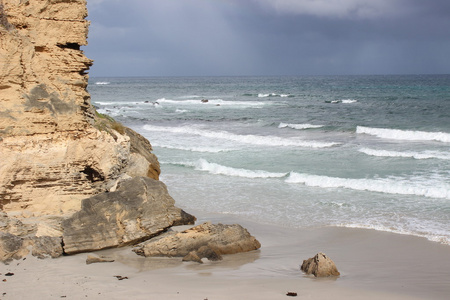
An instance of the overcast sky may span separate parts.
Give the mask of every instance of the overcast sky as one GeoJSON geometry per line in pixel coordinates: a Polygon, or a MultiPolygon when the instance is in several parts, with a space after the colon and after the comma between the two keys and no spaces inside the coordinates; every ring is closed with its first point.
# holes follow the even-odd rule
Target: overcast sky
{"type": "Polygon", "coordinates": [[[126,0],[87,0],[91,24],[88,39],[89,45],[83,48],[87,57],[96,60],[90,72],[91,76],[198,76],[221,75],[313,75],[346,74],[450,74],[450,0],[126,0]]]}

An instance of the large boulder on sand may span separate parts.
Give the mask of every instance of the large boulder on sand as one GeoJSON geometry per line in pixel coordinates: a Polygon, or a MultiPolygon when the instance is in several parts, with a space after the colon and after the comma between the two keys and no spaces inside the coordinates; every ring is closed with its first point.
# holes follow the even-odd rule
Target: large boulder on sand
{"type": "Polygon", "coordinates": [[[231,254],[242,252],[246,252],[259,249],[262,245],[244,228],[237,224],[232,225],[214,224],[208,222],[181,232],[176,232],[172,231],[143,243],[132,250],[139,255],[148,257],[153,256],[182,257],[199,253],[200,258],[205,256],[203,254],[208,248],[218,255],[231,254]]]}
{"type": "Polygon", "coordinates": [[[301,268],[307,275],[312,274],[316,277],[340,276],[340,274],[335,264],[326,254],[322,253],[318,253],[313,257],[303,261],[301,268]]]}
{"type": "Polygon", "coordinates": [[[81,210],[62,222],[64,247],[64,251],[68,254],[91,251],[114,247],[119,247],[144,241],[165,231],[171,226],[193,224],[195,221],[195,217],[174,206],[175,201],[168,193],[165,183],[145,177],[136,177],[121,183],[115,192],[104,193],[83,200],[81,210]]]}

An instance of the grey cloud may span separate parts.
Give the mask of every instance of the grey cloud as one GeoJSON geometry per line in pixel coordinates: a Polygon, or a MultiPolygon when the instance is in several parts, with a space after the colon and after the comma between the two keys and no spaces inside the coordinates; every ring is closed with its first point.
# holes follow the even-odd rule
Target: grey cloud
{"type": "Polygon", "coordinates": [[[89,46],[85,48],[87,56],[96,60],[90,74],[124,76],[133,75],[258,75],[321,74],[420,73],[449,73],[450,62],[447,58],[450,48],[450,2],[441,0],[422,1],[416,0],[372,1],[340,0],[342,8],[337,9],[337,1],[329,0],[314,1],[224,0],[209,1],[203,0],[182,0],[160,1],[155,0],[97,1],[88,4],[92,23],[89,38],[89,46]],[[370,2],[368,9],[362,7],[370,2]]]}

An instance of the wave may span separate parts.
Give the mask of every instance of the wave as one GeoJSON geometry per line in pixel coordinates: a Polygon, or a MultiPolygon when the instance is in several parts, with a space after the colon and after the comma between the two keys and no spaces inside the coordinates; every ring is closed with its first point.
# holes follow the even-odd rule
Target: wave
{"type": "MultiPolygon", "coordinates": [[[[258,93],[258,98],[275,97],[281,97],[283,98],[287,97],[291,97],[294,95],[288,94],[284,94],[270,93],[266,94],[260,93],[259,95],[258,93]]],[[[246,94],[244,95],[248,95],[250,94],[246,94]]]]}
{"type": "Polygon", "coordinates": [[[340,104],[338,103],[347,104],[351,104],[359,102],[357,101],[359,100],[351,99],[343,99],[341,100],[326,100],[325,103],[340,104]]]}
{"type": "Polygon", "coordinates": [[[195,152],[210,153],[214,153],[229,152],[234,150],[232,149],[222,149],[210,147],[189,147],[179,146],[175,146],[160,144],[153,142],[152,141],[152,146],[157,147],[169,149],[186,151],[195,152]]]}
{"type": "Polygon", "coordinates": [[[111,83],[109,82],[103,82],[99,81],[101,82],[95,82],[96,85],[108,85],[111,83]]]}
{"type": "Polygon", "coordinates": [[[288,175],[288,173],[277,173],[269,172],[262,170],[250,170],[246,169],[236,168],[229,167],[214,163],[211,163],[204,159],[200,159],[193,162],[180,162],[164,163],[166,164],[179,165],[183,166],[192,167],[196,170],[201,171],[205,171],[211,174],[218,175],[223,175],[236,177],[253,178],[280,178],[284,177],[288,175]]]}
{"type": "Polygon", "coordinates": [[[420,233],[408,230],[396,229],[392,227],[388,227],[380,225],[370,225],[362,224],[353,223],[349,224],[338,224],[333,226],[340,227],[350,228],[369,229],[379,231],[396,233],[397,234],[417,236],[426,238],[431,241],[440,243],[446,245],[450,245],[450,240],[448,236],[443,235],[439,234],[427,233],[420,233]]]}
{"type": "Polygon", "coordinates": [[[325,125],[321,125],[303,124],[296,124],[280,123],[278,127],[279,128],[290,128],[300,130],[308,129],[319,128],[323,127],[325,125]]]}
{"type": "Polygon", "coordinates": [[[168,127],[148,125],[144,125],[143,129],[149,131],[153,131],[177,133],[202,136],[203,137],[227,140],[245,144],[271,146],[291,146],[296,147],[319,148],[328,148],[339,144],[340,143],[328,142],[306,141],[306,140],[282,138],[277,136],[242,135],[240,135],[224,131],[213,131],[193,128],[188,126],[168,127]]]}
{"type": "Polygon", "coordinates": [[[394,129],[373,128],[361,126],[357,126],[356,133],[361,134],[366,134],[376,136],[380,138],[388,139],[403,140],[411,140],[432,141],[436,141],[448,143],[450,142],[450,134],[442,132],[434,132],[414,131],[394,129]]]}
{"type": "Polygon", "coordinates": [[[446,186],[435,184],[426,184],[426,180],[421,180],[419,179],[413,182],[403,179],[396,178],[374,179],[356,179],[342,178],[305,174],[291,172],[289,176],[286,180],[287,183],[299,183],[314,187],[331,188],[343,188],[355,190],[377,192],[391,194],[413,195],[429,197],[430,198],[439,198],[450,199],[450,186],[444,187],[446,186]]]}
{"type": "Polygon", "coordinates": [[[254,107],[259,107],[269,104],[264,102],[250,101],[234,101],[219,99],[194,99],[178,100],[174,100],[163,98],[161,98],[155,101],[159,104],[180,105],[192,105],[215,106],[231,106],[254,107]]]}
{"type": "Polygon", "coordinates": [[[427,159],[433,159],[450,160],[450,153],[448,153],[437,151],[412,152],[408,151],[409,152],[390,151],[386,150],[379,150],[367,148],[362,148],[357,151],[371,156],[382,157],[394,157],[409,158],[413,158],[418,160],[427,159]]]}

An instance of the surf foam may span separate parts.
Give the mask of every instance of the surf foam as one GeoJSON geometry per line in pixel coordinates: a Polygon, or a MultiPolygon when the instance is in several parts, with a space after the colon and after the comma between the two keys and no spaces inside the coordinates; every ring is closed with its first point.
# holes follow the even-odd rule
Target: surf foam
{"type": "Polygon", "coordinates": [[[441,142],[450,143],[450,133],[438,132],[412,131],[406,130],[393,129],[375,128],[361,126],[357,126],[356,134],[366,134],[376,136],[385,139],[404,140],[437,141],[441,142]]]}

